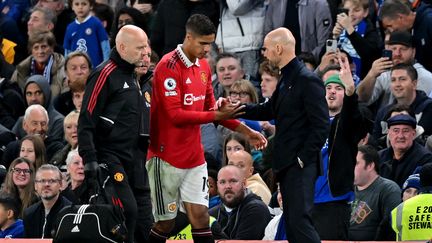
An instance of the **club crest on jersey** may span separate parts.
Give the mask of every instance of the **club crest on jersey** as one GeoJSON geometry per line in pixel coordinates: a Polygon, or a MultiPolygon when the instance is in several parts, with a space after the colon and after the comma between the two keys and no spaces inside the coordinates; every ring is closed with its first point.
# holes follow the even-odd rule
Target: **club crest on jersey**
{"type": "Polygon", "coordinates": [[[92,32],[91,28],[87,28],[85,31],[85,32],[87,35],[91,35],[92,33],[92,32]]]}
{"type": "Polygon", "coordinates": [[[165,78],[164,85],[165,89],[169,91],[171,91],[175,89],[176,87],[176,81],[172,78],[167,78],[166,80],[165,78]]]}
{"type": "Polygon", "coordinates": [[[206,72],[202,71],[200,73],[201,80],[205,86],[207,83],[207,76],[206,72]]]}
{"type": "Polygon", "coordinates": [[[151,94],[150,96],[149,92],[146,91],[144,95],[145,99],[148,103],[151,103],[151,94]]]}
{"type": "Polygon", "coordinates": [[[116,174],[115,172],[114,179],[118,182],[122,182],[124,178],[124,175],[122,173],[118,172],[116,174]]]}
{"type": "Polygon", "coordinates": [[[168,204],[168,211],[172,213],[176,211],[177,207],[177,206],[176,202],[171,202],[173,203],[168,204]]]}

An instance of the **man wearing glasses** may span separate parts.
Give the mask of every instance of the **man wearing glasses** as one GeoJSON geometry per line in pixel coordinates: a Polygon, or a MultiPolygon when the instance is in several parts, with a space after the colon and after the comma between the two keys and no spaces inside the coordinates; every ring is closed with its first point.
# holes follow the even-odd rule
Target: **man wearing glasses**
{"type": "Polygon", "coordinates": [[[62,175],[59,169],[55,166],[48,164],[43,165],[37,170],[35,180],[35,190],[42,200],[27,208],[24,212],[24,232],[25,238],[52,238],[51,233],[53,228],[53,224],[59,211],[64,207],[72,203],[64,197],[60,195],[62,184],[62,175]]]}

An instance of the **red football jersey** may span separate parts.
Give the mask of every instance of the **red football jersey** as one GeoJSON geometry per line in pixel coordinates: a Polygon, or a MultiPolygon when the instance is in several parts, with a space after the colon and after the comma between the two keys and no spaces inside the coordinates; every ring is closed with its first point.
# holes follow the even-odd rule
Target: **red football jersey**
{"type": "MultiPolygon", "coordinates": [[[[198,59],[193,64],[186,56],[179,45],[175,50],[165,55],[156,67],[153,80],[150,122],[150,144],[148,152],[148,158],[158,157],[175,167],[184,169],[199,166],[205,162],[203,147],[201,143],[201,138],[200,125],[214,121],[215,114],[212,110],[215,104],[211,80],[211,71],[209,66],[205,59],[198,59]]],[[[220,123],[233,130],[239,125],[239,121],[235,120],[228,120],[220,123]]]]}

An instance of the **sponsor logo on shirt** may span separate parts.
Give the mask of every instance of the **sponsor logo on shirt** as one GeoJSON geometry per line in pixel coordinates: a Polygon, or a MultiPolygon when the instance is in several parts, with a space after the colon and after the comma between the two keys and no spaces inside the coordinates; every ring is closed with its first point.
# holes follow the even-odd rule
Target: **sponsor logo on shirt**
{"type": "Polygon", "coordinates": [[[185,94],[184,99],[184,105],[193,105],[193,103],[197,101],[204,100],[205,98],[205,96],[204,95],[196,96],[192,95],[194,94],[185,94]]]}
{"type": "Polygon", "coordinates": [[[175,91],[166,91],[165,94],[166,97],[171,96],[176,96],[177,94],[177,92],[175,91]]]}

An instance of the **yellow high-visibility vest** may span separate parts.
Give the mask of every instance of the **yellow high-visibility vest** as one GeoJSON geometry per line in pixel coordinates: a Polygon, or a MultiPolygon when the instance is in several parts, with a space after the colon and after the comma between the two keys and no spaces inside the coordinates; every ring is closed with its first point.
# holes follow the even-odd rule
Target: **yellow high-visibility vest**
{"type": "Polygon", "coordinates": [[[432,194],[421,194],[409,199],[402,203],[391,212],[392,218],[392,227],[396,234],[397,241],[418,240],[430,240],[432,237],[432,194]]]}

